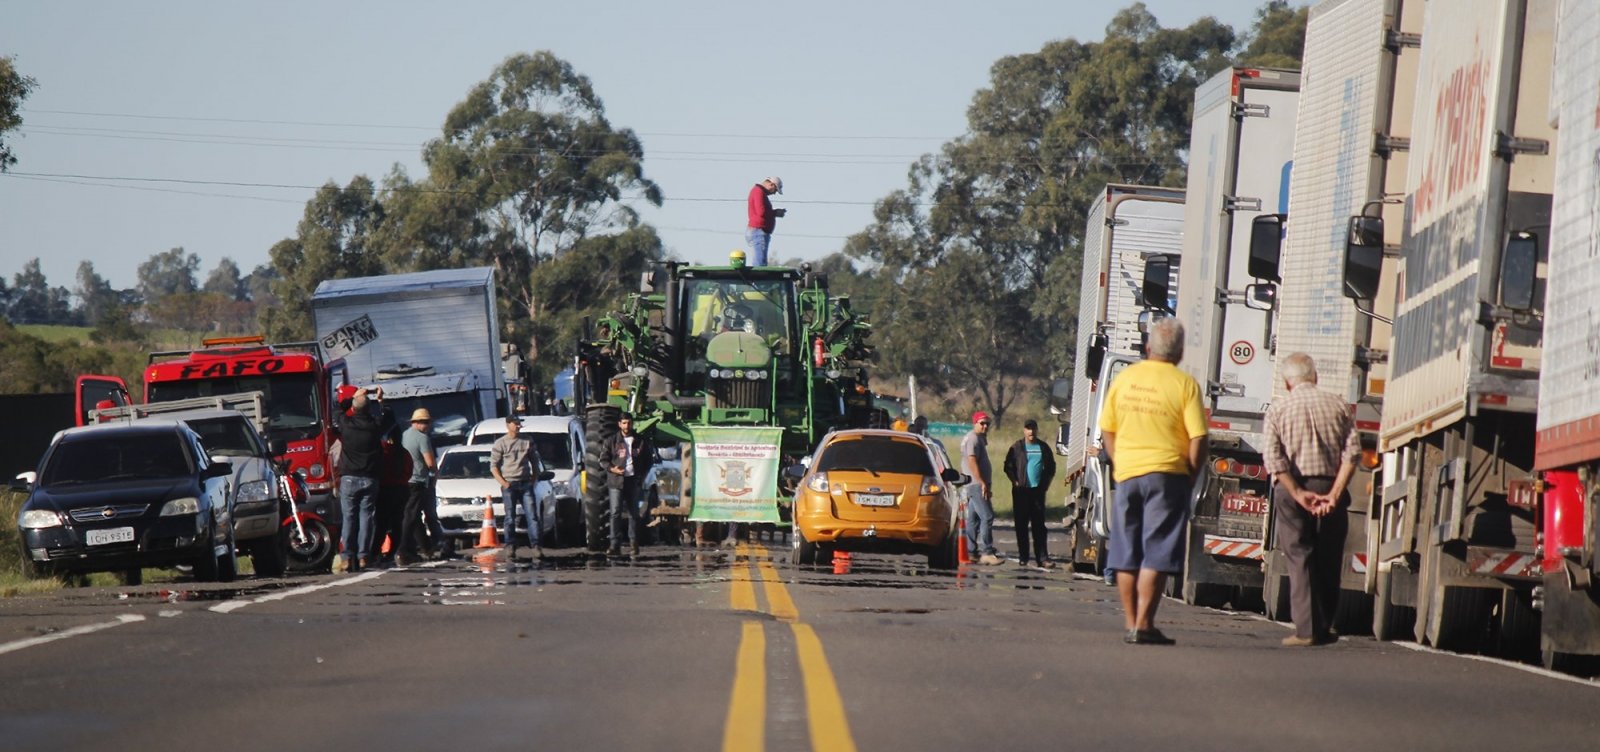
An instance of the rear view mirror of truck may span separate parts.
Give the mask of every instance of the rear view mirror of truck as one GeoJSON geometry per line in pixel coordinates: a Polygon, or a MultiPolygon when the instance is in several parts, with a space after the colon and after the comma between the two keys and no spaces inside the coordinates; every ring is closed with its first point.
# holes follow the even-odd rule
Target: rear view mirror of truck
{"type": "Polygon", "coordinates": [[[1048,404],[1051,412],[1060,418],[1068,413],[1071,408],[1071,402],[1072,380],[1067,378],[1059,378],[1052,381],[1048,404]]]}
{"type": "Polygon", "coordinates": [[[1500,301],[1502,306],[1517,311],[1529,311],[1535,308],[1539,238],[1535,233],[1519,231],[1511,234],[1502,253],[1500,269],[1500,301]]]}
{"type": "MultiPolygon", "coordinates": [[[[1171,264],[1168,256],[1159,254],[1148,257],[1145,261],[1141,290],[1146,308],[1173,313],[1169,303],[1171,274],[1171,264]]],[[[1097,372],[1098,368],[1090,371],[1097,372]]]]}
{"type": "Polygon", "coordinates": [[[1355,216],[1349,220],[1344,268],[1344,297],[1360,300],[1373,300],[1376,296],[1382,271],[1383,255],[1384,222],[1381,217],[1355,216]]]}
{"type": "Polygon", "coordinates": [[[1255,310],[1270,311],[1275,309],[1277,285],[1272,283],[1254,283],[1246,286],[1244,302],[1247,308],[1255,310]]]}
{"type": "MultiPolygon", "coordinates": [[[[1090,338],[1085,357],[1085,373],[1090,375],[1091,379],[1100,373],[1108,345],[1108,337],[1103,333],[1097,332],[1090,338]]],[[[1139,321],[1140,331],[1144,331],[1144,323],[1147,315],[1142,313],[1139,321]]],[[[1068,404],[1070,406],[1070,385],[1069,383],[1068,404]]]]}
{"type": "Polygon", "coordinates": [[[1267,214],[1256,217],[1252,223],[1248,262],[1248,272],[1252,278],[1274,282],[1281,282],[1279,267],[1285,214],[1267,214]]]}

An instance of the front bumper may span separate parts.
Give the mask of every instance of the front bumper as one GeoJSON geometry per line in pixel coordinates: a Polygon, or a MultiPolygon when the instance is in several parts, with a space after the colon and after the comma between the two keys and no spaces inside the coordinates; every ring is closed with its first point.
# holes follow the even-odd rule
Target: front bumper
{"type": "Polygon", "coordinates": [[[189,563],[213,551],[213,543],[206,535],[205,514],[134,520],[124,525],[108,524],[91,528],[80,525],[21,529],[24,552],[29,560],[59,572],[111,571],[136,567],[161,567],[189,563]],[[90,529],[112,529],[121,527],[133,527],[133,541],[94,545],[87,545],[86,534],[90,529]]]}

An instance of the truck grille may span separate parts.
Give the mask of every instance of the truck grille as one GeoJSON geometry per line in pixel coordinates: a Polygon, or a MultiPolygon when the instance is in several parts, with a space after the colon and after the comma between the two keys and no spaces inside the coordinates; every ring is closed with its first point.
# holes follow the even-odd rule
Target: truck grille
{"type": "Polygon", "coordinates": [[[770,407],[770,379],[751,380],[747,379],[712,379],[709,384],[707,405],[713,408],[750,408],[765,409],[770,407]]]}

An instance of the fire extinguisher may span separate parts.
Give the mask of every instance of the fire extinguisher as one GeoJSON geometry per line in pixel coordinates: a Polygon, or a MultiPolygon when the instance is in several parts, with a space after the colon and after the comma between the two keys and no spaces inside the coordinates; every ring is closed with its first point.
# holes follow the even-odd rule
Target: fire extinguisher
{"type": "Polygon", "coordinates": [[[814,341],[814,366],[820,368],[825,364],[826,354],[823,338],[817,337],[814,341]]]}

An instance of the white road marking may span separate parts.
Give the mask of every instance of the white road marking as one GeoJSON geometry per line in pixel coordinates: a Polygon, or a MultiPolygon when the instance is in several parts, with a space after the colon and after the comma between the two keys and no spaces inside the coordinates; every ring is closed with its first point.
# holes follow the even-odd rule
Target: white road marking
{"type": "Polygon", "coordinates": [[[382,569],[328,582],[291,589],[247,600],[231,600],[212,606],[209,610],[219,613],[229,613],[244,607],[256,604],[285,599],[294,596],[329,588],[355,584],[376,578],[384,574],[382,569]]]}
{"type": "Polygon", "coordinates": [[[140,615],[126,614],[118,617],[116,621],[82,626],[71,628],[52,634],[0,644],[0,654],[7,653],[40,645],[59,640],[91,633],[130,623],[142,621],[147,617],[140,615]]]}

